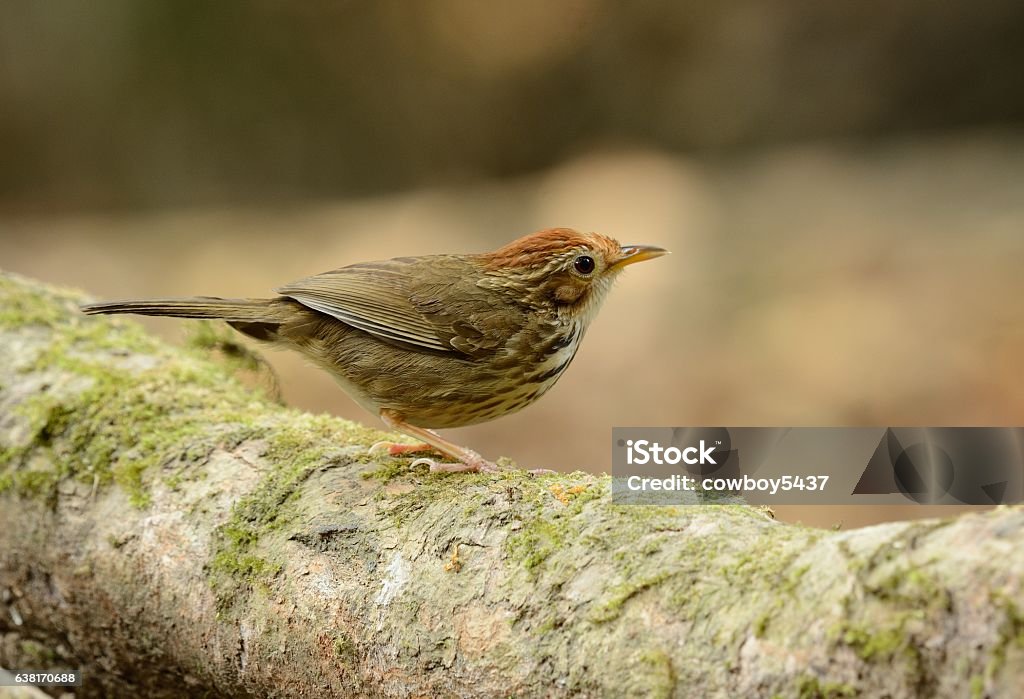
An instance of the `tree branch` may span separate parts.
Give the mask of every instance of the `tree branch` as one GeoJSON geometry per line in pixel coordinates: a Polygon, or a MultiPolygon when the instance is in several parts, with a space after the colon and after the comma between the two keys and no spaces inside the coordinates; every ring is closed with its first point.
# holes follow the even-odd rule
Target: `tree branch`
{"type": "Polygon", "coordinates": [[[740,506],[624,507],[609,504],[609,479],[580,473],[538,478],[521,474],[444,476],[409,469],[410,459],[372,459],[365,448],[383,435],[350,422],[282,408],[243,385],[206,353],[163,346],[128,319],[86,318],[76,311],[80,296],[5,274],[0,277],[0,621],[0,664],[8,668],[72,668],[84,672],[83,696],[178,696],[194,687],[225,696],[906,696],[1012,696],[1024,682],[1024,511],[1013,507],[954,519],[896,523],[848,532],[828,532],[774,522],[765,511],[740,506]]]}

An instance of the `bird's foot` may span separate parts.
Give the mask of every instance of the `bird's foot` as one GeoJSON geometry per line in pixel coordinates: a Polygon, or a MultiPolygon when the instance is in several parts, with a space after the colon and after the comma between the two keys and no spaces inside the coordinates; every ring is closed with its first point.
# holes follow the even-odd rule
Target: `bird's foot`
{"type": "MultiPolygon", "coordinates": [[[[379,442],[370,448],[371,453],[385,452],[390,455],[399,455],[424,451],[433,451],[454,459],[455,463],[440,463],[429,458],[417,458],[411,463],[413,467],[427,465],[432,472],[456,473],[465,472],[498,473],[515,469],[510,466],[501,466],[485,459],[478,453],[444,439],[434,431],[407,423],[400,414],[391,409],[382,409],[380,415],[385,424],[389,427],[417,439],[425,440],[423,444],[411,445],[379,442]]],[[[533,475],[549,474],[554,472],[544,469],[527,471],[533,475]]]]}
{"type": "Polygon", "coordinates": [[[459,463],[440,463],[428,458],[418,458],[412,462],[412,466],[423,465],[429,466],[431,472],[440,473],[461,473],[468,472],[495,473],[506,470],[496,464],[491,462],[474,452],[466,450],[468,452],[459,463]]]}
{"type": "MultiPolygon", "coordinates": [[[[412,462],[412,466],[427,465],[432,473],[464,473],[468,472],[491,473],[497,473],[518,470],[513,466],[502,466],[489,461],[474,453],[474,457],[467,461],[455,463],[440,463],[428,458],[419,458],[412,462]]],[[[522,469],[527,473],[533,476],[550,475],[558,473],[548,469],[522,469]]]]}
{"type": "Polygon", "coordinates": [[[431,451],[436,451],[432,445],[424,443],[414,444],[404,444],[385,441],[381,441],[372,445],[369,449],[369,454],[373,455],[382,454],[386,454],[392,456],[397,456],[411,453],[415,453],[431,451]]]}
{"type": "MultiPolygon", "coordinates": [[[[412,467],[427,465],[432,472],[444,472],[448,473],[467,472],[475,472],[492,473],[504,470],[499,466],[485,459],[481,455],[466,449],[465,460],[455,463],[440,463],[431,458],[421,457],[411,462],[412,467]]],[[[402,456],[409,454],[427,452],[444,453],[428,443],[412,444],[405,444],[386,441],[381,441],[372,445],[369,449],[369,454],[376,455],[402,456]]]]}

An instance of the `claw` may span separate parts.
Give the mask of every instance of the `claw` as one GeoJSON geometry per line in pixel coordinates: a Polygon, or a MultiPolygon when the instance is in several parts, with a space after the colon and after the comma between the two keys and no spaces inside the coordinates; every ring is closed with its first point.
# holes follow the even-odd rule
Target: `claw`
{"type": "MultiPolygon", "coordinates": [[[[431,472],[440,473],[458,473],[467,472],[498,473],[507,469],[485,459],[477,453],[466,449],[466,460],[462,462],[450,463],[440,463],[431,458],[421,457],[412,461],[410,465],[414,468],[418,466],[427,466],[431,472]]],[[[380,441],[370,446],[368,452],[372,455],[382,455],[397,456],[419,452],[438,451],[427,443],[417,444],[402,444],[386,441],[380,441]]],[[[547,469],[531,469],[526,471],[534,476],[555,474],[557,472],[547,469]]]]}
{"type": "Polygon", "coordinates": [[[385,441],[379,441],[370,446],[368,452],[371,455],[375,455],[385,453],[389,450],[393,443],[385,441]]]}
{"type": "Polygon", "coordinates": [[[413,465],[428,465],[431,472],[438,473],[473,472],[478,470],[470,465],[462,463],[440,463],[431,459],[423,458],[414,460],[413,465]]]}
{"type": "Polygon", "coordinates": [[[432,473],[458,473],[471,472],[494,473],[502,471],[502,468],[480,457],[476,459],[473,459],[469,462],[445,463],[441,463],[428,458],[419,458],[413,461],[411,466],[415,467],[421,465],[427,465],[432,473]]]}

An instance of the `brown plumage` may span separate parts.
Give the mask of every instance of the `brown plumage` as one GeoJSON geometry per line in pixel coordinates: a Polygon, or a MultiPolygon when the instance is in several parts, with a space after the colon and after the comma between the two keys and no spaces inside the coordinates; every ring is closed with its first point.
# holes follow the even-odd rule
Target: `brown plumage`
{"type": "MultiPolygon", "coordinates": [[[[647,246],[621,246],[608,236],[559,228],[534,233],[487,254],[414,256],[356,264],[286,284],[273,299],[224,299],[212,297],[130,300],[83,305],[86,314],[124,313],[224,320],[249,337],[299,351],[332,374],[352,397],[391,426],[458,460],[459,464],[431,464],[438,470],[492,470],[494,466],[475,453],[441,438],[430,430],[475,424],[516,411],[532,403],[552,387],[574,357],[581,340],[618,272],[628,264],[666,254],[664,249],[647,246]]],[[[393,445],[391,453],[410,451],[408,447],[393,445]]]]}

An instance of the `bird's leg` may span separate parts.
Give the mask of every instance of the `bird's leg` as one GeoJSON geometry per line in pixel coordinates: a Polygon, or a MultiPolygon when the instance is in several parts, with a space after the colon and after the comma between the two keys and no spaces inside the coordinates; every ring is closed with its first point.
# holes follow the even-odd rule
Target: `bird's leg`
{"type": "MultiPolygon", "coordinates": [[[[480,454],[446,440],[431,430],[415,426],[405,422],[397,412],[389,409],[383,409],[380,413],[381,420],[390,428],[423,441],[425,446],[457,460],[460,463],[450,464],[438,463],[428,459],[417,459],[414,464],[424,463],[429,464],[431,471],[452,472],[497,472],[501,470],[498,466],[484,459],[480,454]]],[[[423,449],[414,449],[409,445],[393,445],[397,446],[410,446],[402,452],[423,451],[423,449]]]]}

